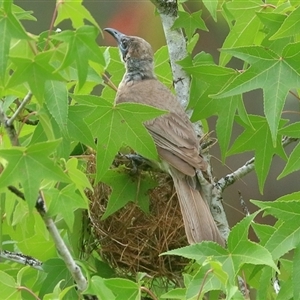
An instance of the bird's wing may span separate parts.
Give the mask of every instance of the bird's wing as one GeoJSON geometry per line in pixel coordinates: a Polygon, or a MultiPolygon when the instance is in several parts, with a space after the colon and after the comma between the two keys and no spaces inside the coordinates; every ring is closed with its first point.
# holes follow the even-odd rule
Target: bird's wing
{"type": "Polygon", "coordinates": [[[195,169],[199,169],[205,171],[207,167],[206,163],[199,154],[197,137],[194,134],[191,123],[187,123],[175,113],[172,112],[168,114],[147,122],[144,124],[154,139],[160,157],[171,165],[185,174],[191,176],[195,176],[195,169]]]}

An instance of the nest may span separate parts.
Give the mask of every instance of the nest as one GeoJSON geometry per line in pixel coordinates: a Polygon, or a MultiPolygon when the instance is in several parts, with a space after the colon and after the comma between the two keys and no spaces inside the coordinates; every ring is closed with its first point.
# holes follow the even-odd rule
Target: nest
{"type": "MultiPolygon", "coordinates": [[[[104,220],[100,218],[104,214],[108,199],[111,191],[110,187],[102,183],[95,185],[93,193],[88,193],[90,204],[90,221],[92,240],[99,241],[98,253],[116,270],[124,275],[134,275],[138,272],[144,272],[153,277],[165,277],[171,280],[176,280],[187,263],[187,260],[179,256],[159,255],[167,251],[188,245],[186,237],[181,213],[178,200],[175,191],[172,180],[167,174],[151,171],[151,173],[158,183],[156,187],[148,191],[150,201],[149,214],[142,211],[136,203],[131,202],[104,220]]],[[[94,164],[90,162],[88,168],[90,173],[94,173],[95,169],[94,164]]]]}

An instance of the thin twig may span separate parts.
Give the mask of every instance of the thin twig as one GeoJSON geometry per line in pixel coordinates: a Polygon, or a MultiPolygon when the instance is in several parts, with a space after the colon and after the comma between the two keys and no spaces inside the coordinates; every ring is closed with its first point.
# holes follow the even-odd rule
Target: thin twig
{"type": "Polygon", "coordinates": [[[8,251],[6,250],[2,250],[4,251],[0,251],[0,257],[7,260],[13,261],[20,264],[24,265],[28,265],[33,268],[40,271],[43,271],[42,264],[42,262],[30,256],[25,255],[21,253],[17,253],[8,251]]]}
{"type": "Polygon", "coordinates": [[[48,33],[47,39],[44,47],[44,51],[47,50],[48,44],[49,44],[50,36],[53,30],[54,24],[54,23],[56,19],[58,8],[62,3],[62,1],[58,1],[58,3],[57,3],[53,12],[50,26],[48,33]]]}
{"type": "MultiPolygon", "coordinates": [[[[43,196],[43,195],[40,191],[35,207],[42,218],[49,232],[53,239],[57,249],[74,279],[77,284],[78,290],[81,291],[85,290],[87,286],[87,281],[83,274],[81,270],[76,264],[71,254],[60,235],[60,234],[52,218],[47,217],[47,210],[43,196]]],[[[8,186],[9,190],[22,199],[25,200],[24,194],[16,188],[12,186],[8,186]]]]}
{"type": "Polygon", "coordinates": [[[24,108],[26,105],[31,99],[33,95],[30,91],[29,91],[22,102],[21,103],[14,113],[7,121],[7,127],[12,126],[13,123],[24,108]]]}
{"type": "Polygon", "coordinates": [[[249,210],[244,200],[240,191],[237,193],[239,193],[240,203],[241,206],[245,215],[247,216],[251,215],[250,214],[249,210]]]}
{"type": "MultiPolygon", "coordinates": [[[[243,177],[255,169],[255,159],[254,157],[249,160],[242,166],[235,171],[227,175],[219,180],[215,185],[216,187],[222,191],[224,191],[227,187],[231,185],[235,182],[242,177],[243,177]]],[[[297,138],[293,138],[285,137],[282,139],[282,143],[283,147],[285,147],[290,144],[298,140],[297,138]]]]}
{"type": "MultiPolygon", "coordinates": [[[[276,270],[275,276],[275,280],[273,282],[273,287],[276,294],[279,294],[281,288],[280,285],[280,281],[278,276],[278,272],[276,270]]],[[[280,271],[281,264],[280,266],[280,261],[278,261],[277,266],[280,271]]]]}

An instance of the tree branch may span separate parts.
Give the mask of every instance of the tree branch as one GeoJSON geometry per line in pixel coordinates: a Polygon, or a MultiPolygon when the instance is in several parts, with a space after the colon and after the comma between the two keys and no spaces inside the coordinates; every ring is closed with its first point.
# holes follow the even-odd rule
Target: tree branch
{"type": "Polygon", "coordinates": [[[0,257],[7,260],[13,261],[20,264],[24,265],[28,265],[37,270],[42,271],[43,271],[42,264],[42,262],[30,256],[25,255],[21,253],[17,253],[8,251],[6,250],[2,250],[4,251],[0,251],[0,257]]]}
{"type": "MultiPolygon", "coordinates": [[[[234,183],[239,179],[243,177],[255,169],[255,159],[254,157],[249,160],[242,166],[235,171],[229,174],[222,178],[216,183],[215,184],[216,188],[220,190],[220,192],[223,192],[226,188],[234,183]]],[[[298,140],[297,138],[284,137],[282,140],[282,144],[284,148],[285,147],[290,144],[298,140]]]]}
{"type": "Polygon", "coordinates": [[[177,0],[150,0],[156,7],[160,15],[164,31],[169,53],[171,67],[173,76],[173,80],[176,93],[179,100],[183,107],[187,106],[189,99],[190,77],[186,73],[176,62],[183,59],[188,55],[186,46],[186,42],[185,38],[181,29],[172,30],[172,27],[177,17],[178,6],[177,5],[177,0]]]}
{"type": "MultiPolygon", "coordinates": [[[[176,62],[183,59],[188,55],[186,45],[186,40],[181,29],[172,30],[172,27],[177,17],[178,9],[177,0],[150,0],[156,7],[160,15],[168,47],[170,60],[173,76],[174,84],[178,100],[186,109],[189,100],[190,84],[190,78],[182,68],[176,62]]],[[[214,183],[211,166],[210,165],[210,156],[208,151],[201,153],[204,160],[208,162],[208,168],[206,176],[210,179],[204,178],[202,173],[198,171],[197,173],[202,189],[201,193],[208,203],[209,203],[212,214],[224,239],[227,239],[230,230],[222,203],[222,197],[218,196],[214,191],[214,183]]],[[[197,134],[200,137],[204,136],[201,122],[197,122],[194,127],[197,134]]]]}
{"type": "MultiPolygon", "coordinates": [[[[38,212],[42,218],[50,234],[53,239],[56,246],[57,250],[64,261],[67,267],[75,281],[77,285],[79,291],[84,291],[87,287],[87,281],[82,272],[75,262],[71,254],[60,235],[60,234],[52,218],[47,217],[47,208],[46,208],[42,193],[40,193],[35,206],[38,212]]],[[[25,200],[24,194],[16,188],[12,186],[8,186],[9,190],[22,199],[25,200]]]]}
{"type": "MultiPolygon", "coordinates": [[[[56,246],[57,250],[61,256],[74,279],[77,285],[79,291],[84,291],[87,287],[87,281],[84,276],[81,270],[77,265],[74,260],[71,254],[60,235],[60,234],[52,218],[47,217],[47,208],[46,208],[42,193],[40,192],[36,202],[35,208],[36,208],[43,220],[49,232],[53,239],[56,246]]],[[[0,108],[0,122],[2,122],[9,137],[12,145],[16,146],[20,146],[18,139],[15,129],[13,125],[13,121],[9,123],[9,120],[2,108],[0,108]]],[[[16,112],[20,113],[21,111],[31,98],[32,94],[29,92],[15,113],[12,119],[10,120],[18,118],[16,112]]],[[[14,186],[8,186],[8,189],[23,200],[26,200],[24,194],[14,186]]]]}
{"type": "Polygon", "coordinates": [[[39,200],[36,202],[41,204],[37,209],[41,216],[49,232],[53,239],[57,249],[60,255],[64,261],[67,267],[74,279],[77,285],[79,291],[84,291],[87,287],[87,281],[78,265],[75,262],[71,254],[61,236],[52,218],[49,218],[46,213],[45,201],[44,201],[42,193],[40,192],[39,200]]]}

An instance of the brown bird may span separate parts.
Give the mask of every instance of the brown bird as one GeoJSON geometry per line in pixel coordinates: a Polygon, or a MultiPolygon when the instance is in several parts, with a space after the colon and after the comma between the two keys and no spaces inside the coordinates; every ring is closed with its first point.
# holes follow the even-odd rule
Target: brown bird
{"type": "Polygon", "coordinates": [[[183,108],[172,93],[162,83],[158,81],[154,73],[153,56],[153,52],[150,44],[140,37],[132,36],[127,36],[117,30],[110,28],[106,28],[105,30],[115,38],[118,44],[121,56],[126,66],[126,72],[118,88],[115,103],[132,102],[149,105],[157,108],[169,111],[169,113],[149,121],[145,122],[145,126],[154,139],[160,159],[159,167],[169,173],[173,179],[179,201],[187,238],[190,244],[208,240],[215,241],[224,246],[224,241],[220,234],[212,216],[209,207],[201,195],[198,181],[196,175],[196,170],[206,171],[207,164],[199,154],[199,142],[191,123],[183,108]]]}

